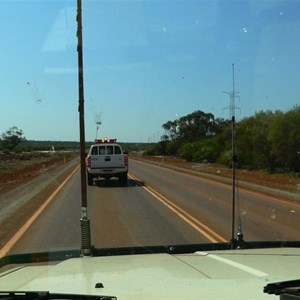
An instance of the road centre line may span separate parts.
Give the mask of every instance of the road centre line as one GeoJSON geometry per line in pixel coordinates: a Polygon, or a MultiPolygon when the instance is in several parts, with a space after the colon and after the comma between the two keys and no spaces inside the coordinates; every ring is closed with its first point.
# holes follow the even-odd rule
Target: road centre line
{"type": "MultiPolygon", "coordinates": [[[[183,220],[191,226],[197,231],[211,242],[215,243],[222,242],[228,242],[226,239],[214,231],[209,227],[191,215],[186,211],[177,205],[172,202],[164,196],[152,188],[148,186],[143,186],[142,184],[142,188],[152,195],[163,204],[172,211],[183,220]]],[[[142,181],[130,173],[129,176],[132,179],[138,181],[142,181]]]]}
{"type": "Polygon", "coordinates": [[[4,257],[11,249],[22,236],[26,231],[42,212],[54,198],[69,180],[77,171],[79,169],[80,165],[78,165],[72,172],[56,189],[47,199],[40,207],[27,221],[15,234],[8,242],[0,251],[0,258],[4,257]]]}

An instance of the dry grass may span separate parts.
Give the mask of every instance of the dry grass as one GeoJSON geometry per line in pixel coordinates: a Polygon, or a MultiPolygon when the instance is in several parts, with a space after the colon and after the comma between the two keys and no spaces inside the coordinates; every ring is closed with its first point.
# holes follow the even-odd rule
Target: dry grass
{"type": "Polygon", "coordinates": [[[24,181],[36,176],[42,172],[62,163],[71,158],[75,156],[71,154],[63,155],[59,154],[41,153],[36,153],[12,153],[6,154],[0,153],[0,192],[6,191],[10,189],[24,181]]]}

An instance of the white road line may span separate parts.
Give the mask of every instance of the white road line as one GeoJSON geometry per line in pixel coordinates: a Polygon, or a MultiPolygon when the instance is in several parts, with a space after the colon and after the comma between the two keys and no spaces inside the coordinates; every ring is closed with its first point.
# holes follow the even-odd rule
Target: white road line
{"type": "Polygon", "coordinates": [[[41,206],[29,219],[15,234],[8,242],[0,251],[0,258],[1,258],[6,255],[26,231],[42,212],[54,198],[63,187],[68,181],[76,172],[79,168],[79,166],[77,166],[73,171],[57,188],[48,198],[41,206]]]}
{"type": "MultiPolygon", "coordinates": [[[[227,242],[227,240],[223,237],[214,231],[209,227],[191,215],[183,209],[177,205],[172,202],[168,199],[156,191],[152,188],[147,186],[142,186],[142,188],[152,195],[158,200],[182,219],[202,235],[210,241],[214,243],[223,242],[227,242]]],[[[141,181],[138,178],[131,174],[129,174],[129,177],[137,181],[141,181]]]]}

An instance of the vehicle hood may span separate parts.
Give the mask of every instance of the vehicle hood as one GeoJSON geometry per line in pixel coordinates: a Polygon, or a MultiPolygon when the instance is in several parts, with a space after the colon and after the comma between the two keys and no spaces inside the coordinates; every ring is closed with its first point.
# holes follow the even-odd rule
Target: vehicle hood
{"type": "Polygon", "coordinates": [[[300,248],[277,248],[275,249],[262,249],[197,252],[190,254],[144,254],[92,257],[72,258],[61,262],[37,265],[19,265],[0,274],[0,291],[48,291],[54,293],[86,294],[115,296],[119,299],[230,299],[275,299],[279,296],[263,294],[263,287],[271,282],[290,280],[299,278],[300,260],[300,248]]]}

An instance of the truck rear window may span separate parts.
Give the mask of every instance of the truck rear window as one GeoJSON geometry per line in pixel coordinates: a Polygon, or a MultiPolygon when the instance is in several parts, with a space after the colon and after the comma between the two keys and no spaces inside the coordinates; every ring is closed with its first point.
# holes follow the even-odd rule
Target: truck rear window
{"type": "Polygon", "coordinates": [[[98,147],[96,146],[94,147],[93,147],[91,151],[91,155],[98,155],[98,147]]]}
{"type": "Polygon", "coordinates": [[[106,151],[105,146],[99,146],[99,155],[106,155],[106,151]]]}
{"type": "Polygon", "coordinates": [[[113,146],[107,146],[107,155],[111,155],[114,154],[113,150],[113,146]]]}
{"type": "Polygon", "coordinates": [[[121,148],[118,146],[114,146],[115,152],[113,153],[117,154],[121,154],[121,148]]]}
{"type": "Polygon", "coordinates": [[[121,148],[119,146],[115,145],[106,145],[108,146],[103,145],[101,146],[93,146],[91,150],[91,155],[109,155],[118,154],[122,154],[121,148]]]}

